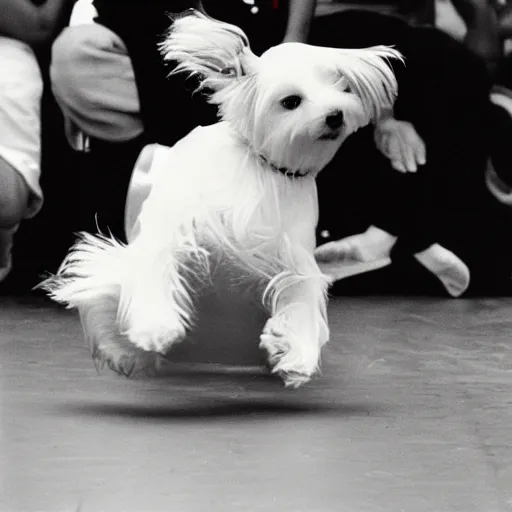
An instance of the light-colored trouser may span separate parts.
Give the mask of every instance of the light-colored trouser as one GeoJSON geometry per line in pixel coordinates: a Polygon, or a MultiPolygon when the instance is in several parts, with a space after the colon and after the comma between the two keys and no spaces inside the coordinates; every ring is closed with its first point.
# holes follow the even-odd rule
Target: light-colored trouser
{"type": "MultiPolygon", "coordinates": [[[[130,140],[143,133],[143,125],[140,115],[140,103],[132,64],[123,41],[114,32],[103,26],[92,21],[93,16],[86,11],[91,8],[89,0],[79,0],[75,6],[72,24],[63,31],[53,44],[50,74],[53,92],[65,118],[66,135],[71,145],[77,149],[81,144],[81,132],[104,141],[117,142],[130,140]],[[80,18],[79,8],[83,9],[85,14],[80,18]]],[[[447,2],[440,2],[448,6],[452,5],[447,2]]]]}
{"type": "Polygon", "coordinates": [[[115,33],[103,26],[95,23],[88,23],[66,27],[53,44],[50,70],[51,86],[57,102],[64,114],[66,134],[69,142],[75,149],[79,149],[81,132],[90,137],[111,142],[119,142],[131,140],[143,132],[143,125],[140,115],[140,103],[133,68],[124,43],[115,33]]]}
{"type": "MultiPolygon", "coordinates": [[[[33,52],[29,46],[22,42],[9,38],[0,36],[0,157],[4,160],[21,175],[31,192],[25,215],[26,219],[35,216],[42,206],[43,196],[40,184],[41,162],[41,103],[43,88],[43,82],[39,66],[33,52]]],[[[0,189],[0,198],[3,193],[0,189]]]]}

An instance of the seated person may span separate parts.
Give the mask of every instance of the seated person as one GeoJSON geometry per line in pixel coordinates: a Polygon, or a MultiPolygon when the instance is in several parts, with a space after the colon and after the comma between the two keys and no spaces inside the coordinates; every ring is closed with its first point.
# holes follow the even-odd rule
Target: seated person
{"type": "MultiPolygon", "coordinates": [[[[460,44],[438,30],[419,26],[428,10],[410,10],[411,2],[400,2],[397,16],[385,16],[364,12],[349,12],[318,19],[312,25],[309,42],[326,46],[359,47],[377,44],[393,44],[407,56],[407,67],[398,69],[400,89],[396,110],[375,127],[354,136],[319,180],[321,211],[318,258],[337,261],[351,259],[373,268],[389,263],[391,251],[398,239],[408,245],[418,261],[441,281],[450,295],[458,296],[468,288],[472,254],[468,249],[469,238],[452,243],[462,217],[467,226],[475,222],[476,204],[482,204],[481,180],[489,152],[486,127],[488,113],[490,84],[484,65],[460,44]],[[354,209],[367,202],[370,194],[374,199],[368,208],[370,230],[338,243],[346,219],[354,217],[354,209]],[[412,145],[424,146],[412,156],[391,146],[405,136],[412,137],[412,145]],[[367,183],[374,183],[372,194],[362,188],[360,197],[350,189],[363,175],[367,183]],[[351,195],[342,206],[353,208],[345,218],[340,207],[339,189],[351,195]],[[354,173],[335,172],[338,166],[344,169],[354,167],[354,173]],[[390,168],[405,171],[420,169],[417,173],[400,174],[390,168]],[[367,241],[378,250],[373,254],[367,251],[367,241]],[[365,199],[354,205],[354,197],[365,199]],[[461,182],[467,191],[460,195],[461,182]],[[406,24],[404,17],[414,21],[406,24]]],[[[147,46],[139,44],[137,31],[116,27],[122,38],[100,25],[92,27],[70,27],[54,45],[53,87],[65,113],[94,136],[115,142],[141,137],[141,147],[152,142],[171,145],[198,124],[207,124],[215,120],[215,110],[200,97],[191,97],[192,83],[187,89],[180,80],[164,80],[167,73],[155,48],[160,30],[148,29],[147,46]],[[111,92],[117,101],[131,100],[121,107],[109,101],[115,108],[114,116],[102,106],[95,115],[92,105],[103,105],[101,97],[108,98],[113,76],[125,82],[111,92]],[[110,59],[102,85],[98,87],[98,61],[110,59]],[[131,89],[131,96],[118,92],[131,89]],[[153,51],[154,60],[146,57],[153,51]]],[[[271,10],[254,16],[246,2],[229,5],[213,1],[205,3],[210,14],[242,26],[250,36],[257,52],[283,39],[286,18],[271,10]],[[273,23],[282,28],[268,35],[259,28],[273,23]]],[[[302,9],[290,10],[287,39],[302,39],[310,22],[315,2],[301,2],[302,9]]],[[[114,29],[115,8],[104,23],[114,29]]],[[[417,2],[414,7],[433,3],[417,2]]]]}
{"type": "Polygon", "coordinates": [[[486,175],[486,183],[491,193],[501,202],[508,205],[512,205],[512,165],[510,155],[510,140],[512,140],[512,54],[505,55],[505,43],[512,35],[512,5],[506,2],[496,1],[492,2],[481,0],[452,0],[453,5],[461,17],[467,28],[464,40],[465,45],[485,61],[494,85],[491,92],[491,114],[490,129],[492,134],[491,159],[486,175]]]}
{"type": "MultiPolygon", "coordinates": [[[[201,99],[191,98],[190,87],[184,88],[181,78],[168,78],[169,69],[163,63],[156,46],[171,23],[167,11],[178,13],[190,8],[204,9],[213,17],[240,25],[248,34],[257,53],[282,40],[305,40],[315,2],[311,0],[292,0],[289,11],[283,0],[275,9],[271,0],[256,2],[258,11],[253,15],[252,6],[241,0],[226,2],[218,0],[162,0],[122,2],[122,9],[118,0],[93,0],[92,5],[97,14],[94,18],[95,23],[81,23],[64,30],[53,46],[51,74],[53,89],[57,100],[68,120],[68,138],[76,145],[74,125],[93,138],[114,142],[132,140],[144,133],[145,142],[156,142],[171,146],[197,125],[199,119],[203,123],[216,121],[216,112],[201,99]]],[[[88,0],[79,0],[79,4],[88,0]]]]}
{"type": "MultiPolygon", "coordinates": [[[[318,260],[337,279],[389,265],[397,240],[424,267],[439,279],[449,295],[458,296],[467,291],[471,279],[480,283],[494,271],[493,259],[502,261],[505,238],[492,229],[482,230],[486,222],[503,225],[504,217],[494,218],[495,210],[483,185],[483,178],[493,144],[490,127],[493,123],[489,98],[492,80],[485,67],[486,60],[473,54],[467,47],[435,28],[400,20],[398,16],[381,15],[363,10],[351,10],[324,20],[312,28],[311,41],[329,46],[362,47],[377,44],[395,45],[406,57],[406,65],[396,69],[399,82],[399,93],[394,112],[376,124],[375,129],[363,130],[351,137],[319,179],[320,211],[318,260]],[[347,219],[353,230],[339,225],[341,219],[347,219]],[[353,169],[340,174],[336,168],[353,169]],[[360,219],[359,233],[355,218],[360,219]],[[500,247],[498,255],[492,247],[500,247]]],[[[501,266],[503,277],[511,269],[501,266]]]]}
{"type": "Polygon", "coordinates": [[[279,1],[277,8],[273,0],[261,0],[252,5],[242,0],[223,1],[219,0],[135,0],[128,2],[117,0],[78,0],[69,27],[62,32],[53,45],[50,74],[53,92],[65,118],[66,135],[73,149],[90,152],[83,174],[80,212],[84,230],[95,229],[97,220],[102,229],[107,227],[122,240],[125,236],[122,215],[127,188],[136,159],[144,146],[155,143],[171,146],[199,124],[206,125],[217,121],[216,109],[198,95],[192,95],[194,84],[178,76],[169,77],[170,66],[164,64],[157,45],[171,24],[168,12],[178,13],[191,8],[206,10],[212,17],[240,25],[249,35],[256,51],[260,52],[283,40],[305,40],[316,0],[279,1]]]}
{"type": "Polygon", "coordinates": [[[66,0],[49,0],[39,6],[29,0],[0,0],[0,69],[4,70],[0,75],[0,281],[4,280],[11,270],[12,264],[11,252],[14,234],[22,220],[36,215],[41,208],[43,197],[40,185],[41,135],[40,105],[43,91],[43,83],[40,68],[33,49],[49,42],[66,5],[66,0]]]}

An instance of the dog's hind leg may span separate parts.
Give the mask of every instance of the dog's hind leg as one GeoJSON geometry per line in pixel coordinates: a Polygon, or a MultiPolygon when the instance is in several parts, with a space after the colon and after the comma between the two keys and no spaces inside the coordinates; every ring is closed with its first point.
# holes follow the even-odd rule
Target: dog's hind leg
{"type": "Polygon", "coordinates": [[[119,311],[119,320],[121,332],[126,335],[131,342],[143,350],[166,353],[174,343],[182,341],[190,324],[192,311],[192,301],[186,278],[183,274],[184,267],[180,262],[177,247],[163,237],[145,237],[143,231],[129,247],[131,251],[131,277],[121,288],[119,311]]]}
{"type": "Polygon", "coordinates": [[[118,297],[104,296],[93,302],[78,307],[85,338],[90,349],[94,363],[99,371],[106,366],[117,373],[128,377],[136,374],[155,375],[159,368],[164,358],[157,353],[144,351],[138,348],[119,332],[116,321],[118,306],[118,297]]]}
{"type": "Polygon", "coordinates": [[[273,373],[279,374],[283,379],[286,386],[297,387],[310,380],[319,368],[321,347],[329,338],[326,309],[328,281],[317,266],[311,254],[304,254],[304,271],[297,274],[283,274],[272,280],[266,293],[271,293],[271,317],[267,322],[262,333],[260,347],[266,350],[273,373]]]}

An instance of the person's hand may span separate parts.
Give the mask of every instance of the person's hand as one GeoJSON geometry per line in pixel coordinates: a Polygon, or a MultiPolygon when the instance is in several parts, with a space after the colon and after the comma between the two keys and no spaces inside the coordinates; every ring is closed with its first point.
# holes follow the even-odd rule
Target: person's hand
{"type": "Polygon", "coordinates": [[[426,164],[426,148],[425,144],[411,123],[404,121],[397,120],[391,116],[376,122],[374,134],[374,139],[377,147],[391,162],[392,167],[399,172],[417,172],[418,166],[426,164]]]}

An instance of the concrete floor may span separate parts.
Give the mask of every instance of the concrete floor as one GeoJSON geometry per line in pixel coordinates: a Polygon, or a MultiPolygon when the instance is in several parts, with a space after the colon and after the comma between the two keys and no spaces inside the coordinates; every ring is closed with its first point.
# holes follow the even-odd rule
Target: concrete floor
{"type": "Polygon", "coordinates": [[[283,389],[278,382],[249,367],[225,374],[165,376],[160,378],[122,378],[107,371],[99,376],[84,345],[77,315],[35,300],[0,299],[1,512],[203,512],[277,511],[282,512],[492,512],[512,510],[512,301],[385,298],[335,298],[329,306],[333,338],[325,353],[323,376],[305,388],[295,391],[283,389]]]}

